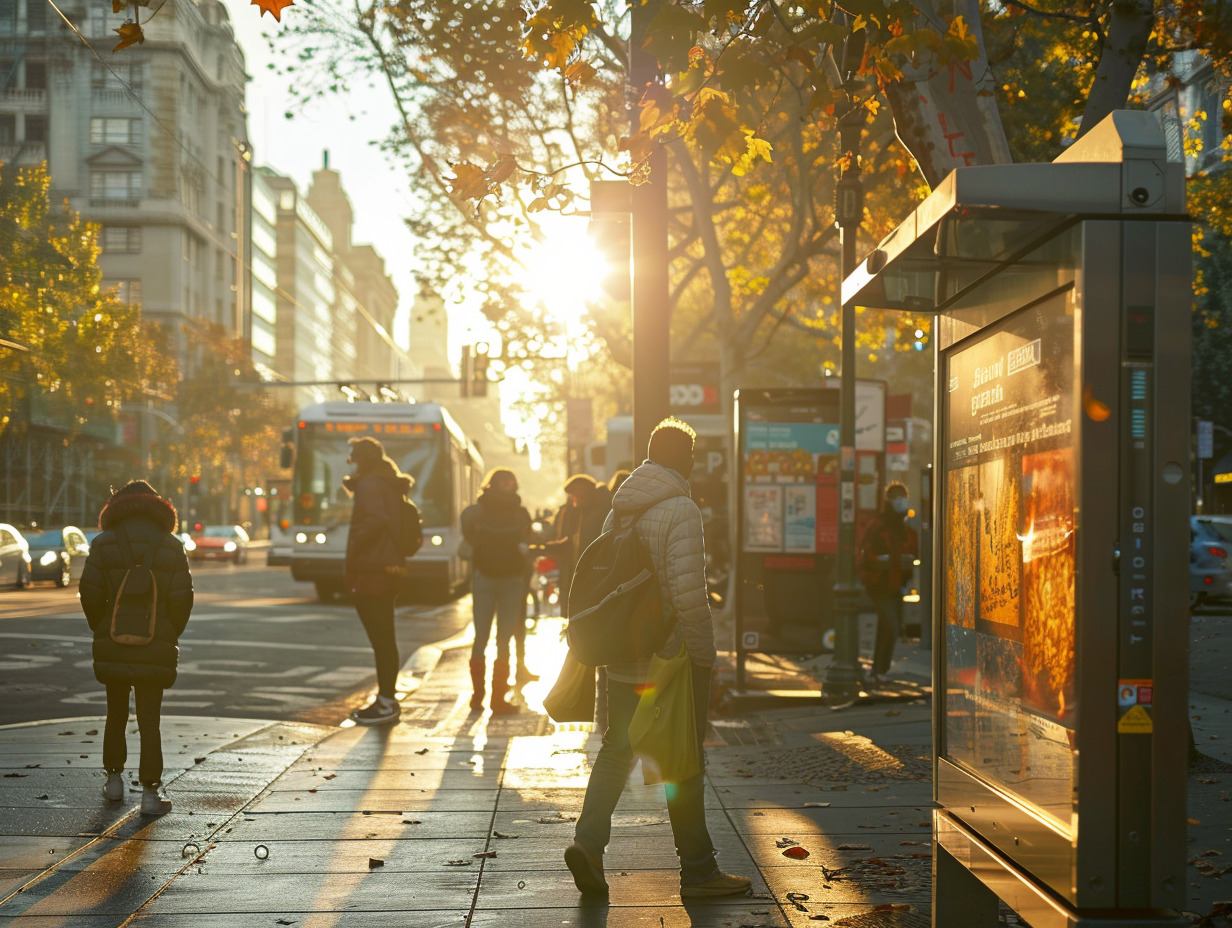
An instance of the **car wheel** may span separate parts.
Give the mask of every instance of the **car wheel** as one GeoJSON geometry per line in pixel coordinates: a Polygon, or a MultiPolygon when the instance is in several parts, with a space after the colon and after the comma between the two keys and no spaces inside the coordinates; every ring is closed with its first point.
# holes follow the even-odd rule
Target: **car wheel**
{"type": "Polygon", "coordinates": [[[318,600],[323,603],[328,603],[333,601],[337,595],[341,592],[339,588],[331,584],[321,582],[317,582],[315,586],[317,594],[318,600]]]}
{"type": "Polygon", "coordinates": [[[24,589],[28,587],[31,581],[27,569],[24,565],[19,563],[15,583],[17,589],[24,589]]]}
{"type": "Polygon", "coordinates": [[[69,586],[72,580],[71,573],[71,566],[63,563],[61,571],[55,582],[57,587],[61,588],[65,588],[69,586]]]}
{"type": "Polygon", "coordinates": [[[1189,601],[1189,606],[1190,610],[1194,610],[1203,604],[1206,598],[1206,594],[1202,592],[1191,591],[1189,601]]]}

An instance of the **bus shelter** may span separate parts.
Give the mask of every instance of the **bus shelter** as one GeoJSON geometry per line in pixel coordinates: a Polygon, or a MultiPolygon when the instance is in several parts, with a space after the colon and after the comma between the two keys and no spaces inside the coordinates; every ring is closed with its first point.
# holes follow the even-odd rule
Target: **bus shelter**
{"type": "Polygon", "coordinates": [[[1100,123],[1053,163],[969,167],[956,170],[844,280],[843,299],[864,306],[935,314],[934,551],[932,584],[934,661],[934,926],[995,926],[999,898],[1035,927],[1175,924],[1185,897],[1189,461],[1190,241],[1179,138],[1169,139],[1153,113],[1120,111],[1100,123]]]}

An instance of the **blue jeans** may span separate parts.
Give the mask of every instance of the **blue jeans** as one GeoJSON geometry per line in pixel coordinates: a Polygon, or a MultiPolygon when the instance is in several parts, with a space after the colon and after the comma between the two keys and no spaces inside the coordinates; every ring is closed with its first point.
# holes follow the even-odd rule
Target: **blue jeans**
{"type": "MultiPolygon", "coordinates": [[[[607,678],[608,726],[590,775],[581,813],[575,827],[575,840],[597,857],[601,857],[611,839],[611,818],[635,761],[628,734],[628,728],[639,701],[636,685],[607,678]]],[[[705,820],[704,771],[686,781],[666,786],[667,806],[683,882],[702,882],[717,872],[714,847],[705,820]]],[[[706,731],[710,691],[710,669],[693,665],[693,691],[700,750],[706,731]]]]}
{"type": "Polygon", "coordinates": [[[497,628],[497,660],[508,662],[510,657],[510,640],[516,634],[518,623],[525,623],[526,605],[526,583],[522,574],[506,577],[491,577],[476,569],[473,578],[473,617],[475,636],[471,655],[472,659],[482,659],[490,636],[494,615],[497,628]]]}

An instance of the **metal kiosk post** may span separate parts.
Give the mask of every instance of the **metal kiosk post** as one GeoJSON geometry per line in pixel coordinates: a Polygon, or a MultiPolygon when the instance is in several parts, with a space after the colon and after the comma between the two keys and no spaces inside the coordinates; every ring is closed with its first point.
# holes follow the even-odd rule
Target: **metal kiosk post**
{"type": "Polygon", "coordinates": [[[1035,927],[1184,924],[1186,846],[1187,555],[1189,490],[1190,233],[1179,153],[1152,113],[1120,111],[1109,116],[1052,163],[959,168],[844,281],[843,298],[862,306],[936,312],[934,540],[933,596],[934,686],[934,926],[995,926],[999,898],[1035,927]]]}

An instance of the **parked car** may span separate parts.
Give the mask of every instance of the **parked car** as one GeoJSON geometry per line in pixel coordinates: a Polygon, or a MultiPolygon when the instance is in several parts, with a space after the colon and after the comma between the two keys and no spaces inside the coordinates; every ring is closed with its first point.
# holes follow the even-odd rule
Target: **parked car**
{"type": "Polygon", "coordinates": [[[58,586],[63,588],[80,579],[89,550],[89,545],[83,531],[75,526],[65,526],[60,528],[48,529],[27,533],[25,537],[31,562],[30,579],[36,581],[52,581],[58,586]]]}
{"type": "Polygon", "coordinates": [[[244,529],[237,525],[208,525],[194,535],[195,548],[188,552],[191,560],[230,560],[237,564],[247,563],[249,537],[244,529]]]}
{"type": "Polygon", "coordinates": [[[1232,598],[1232,516],[1192,516],[1190,521],[1191,533],[1191,586],[1190,605],[1195,606],[1206,600],[1232,598]]]}
{"type": "Polygon", "coordinates": [[[21,532],[11,525],[0,523],[0,583],[10,583],[19,588],[25,588],[30,582],[31,560],[27,543],[21,532]]]}

